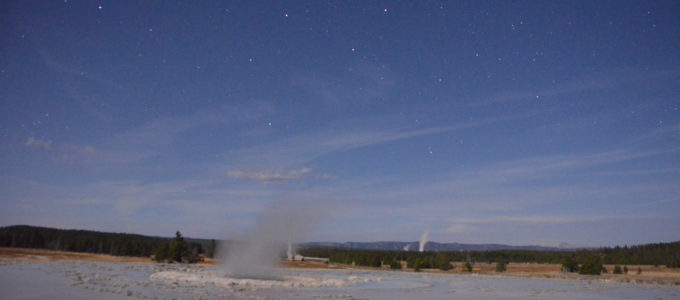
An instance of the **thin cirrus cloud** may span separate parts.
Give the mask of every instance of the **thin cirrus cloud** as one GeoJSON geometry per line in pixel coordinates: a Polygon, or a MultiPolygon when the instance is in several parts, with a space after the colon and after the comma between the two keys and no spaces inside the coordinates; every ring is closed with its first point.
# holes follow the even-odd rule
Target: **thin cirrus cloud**
{"type": "Polygon", "coordinates": [[[100,153],[93,147],[88,145],[84,146],[81,146],[69,143],[58,144],[53,147],[54,144],[52,140],[47,140],[33,137],[29,137],[24,144],[24,146],[43,150],[51,153],[57,155],[57,161],[72,161],[75,159],[88,158],[92,158],[94,155],[100,153]]]}
{"type": "Polygon", "coordinates": [[[550,215],[532,215],[528,216],[504,216],[481,218],[457,218],[453,220],[454,224],[448,229],[455,228],[458,226],[466,226],[488,224],[519,223],[532,225],[551,224],[567,224],[572,223],[595,222],[606,220],[632,220],[649,218],[649,216],[622,216],[606,215],[584,216],[572,216],[550,215]]]}
{"type": "Polygon", "coordinates": [[[523,90],[519,91],[511,91],[493,95],[482,101],[473,101],[468,104],[472,107],[477,106],[485,106],[491,104],[516,102],[522,100],[532,99],[537,100],[549,97],[558,97],[580,92],[589,91],[599,91],[616,88],[625,85],[635,84],[650,80],[657,80],[667,78],[673,74],[673,72],[663,70],[642,76],[640,70],[629,69],[623,70],[616,70],[605,74],[574,80],[561,84],[556,87],[549,87],[536,89],[532,91],[523,90]]]}
{"type": "MultiPolygon", "coordinates": [[[[344,192],[334,192],[332,187],[321,186],[314,190],[322,195],[334,194],[340,197],[359,198],[370,200],[363,203],[366,207],[383,207],[384,200],[396,199],[406,211],[413,209],[408,199],[440,199],[444,196],[452,196],[456,201],[455,209],[442,209],[439,200],[433,200],[432,205],[418,204],[418,208],[426,210],[423,215],[455,213],[456,209],[467,208],[473,212],[494,211],[500,208],[510,209],[501,203],[511,201],[518,210],[538,203],[553,202],[562,203],[572,198],[609,197],[608,187],[595,187],[582,183],[567,182],[525,186],[518,189],[512,185],[553,177],[568,177],[583,173],[607,171],[609,166],[620,162],[676,153],[680,148],[647,148],[638,150],[625,148],[577,154],[560,154],[512,160],[503,160],[482,165],[472,165],[463,171],[453,170],[426,182],[410,181],[390,185],[374,184],[366,185],[368,178],[356,179],[354,184],[344,187],[344,192]]],[[[398,141],[422,137],[504,121],[510,117],[461,123],[456,125],[403,130],[388,126],[362,126],[372,122],[367,120],[351,128],[334,131],[329,128],[317,130],[306,134],[285,138],[276,142],[265,142],[259,146],[263,151],[246,151],[260,158],[269,156],[276,160],[286,162],[285,157],[297,157],[303,161],[290,160],[291,165],[298,164],[314,157],[318,158],[330,153],[343,152],[398,141]]],[[[108,184],[96,190],[111,190],[108,196],[93,192],[77,195],[83,199],[104,199],[123,215],[130,215],[148,206],[163,202],[188,203],[181,197],[171,201],[178,195],[188,198],[201,199],[202,203],[211,204],[207,197],[201,197],[193,188],[174,189],[177,183],[170,182],[159,184],[123,183],[108,184]],[[156,191],[150,195],[147,191],[156,191]]],[[[197,116],[174,120],[161,120],[132,132],[124,137],[119,135],[119,145],[130,145],[130,152],[149,143],[167,145],[179,134],[207,123],[214,124],[220,120],[197,116]]],[[[226,172],[227,178],[253,181],[265,184],[292,182],[306,178],[323,178],[328,176],[315,174],[311,168],[277,168],[262,164],[263,168],[255,169],[242,168],[226,172]]],[[[464,224],[447,231],[460,233],[475,230],[475,224],[464,224]]],[[[640,188],[640,184],[624,185],[620,191],[611,191],[615,196],[640,188]]],[[[230,156],[230,160],[247,162],[245,154],[230,156]]],[[[219,199],[234,199],[223,191],[214,191],[219,199]]],[[[413,221],[420,215],[411,213],[414,217],[405,219],[404,224],[413,221]]],[[[85,147],[80,147],[82,154],[91,154],[85,147]]],[[[369,215],[361,215],[356,218],[369,218],[369,215]]],[[[390,175],[383,178],[389,183],[390,175]]],[[[153,152],[163,150],[161,146],[153,152]]]]}
{"type": "Polygon", "coordinates": [[[294,180],[302,179],[300,178],[311,176],[312,169],[308,168],[302,168],[300,169],[292,170],[285,172],[270,170],[237,170],[228,172],[227,175],[228,177],[236,179],[246,179],[255,181],[266,184],[266,183],[270,183],[294,180]]]}
{"type": "Polygon", "coordinates": [[[25,143],[24,144],[25,146],[30,147],[41,148],[47,150],[51,150],[52,148],[52,141],[41,139],[39,138],[29,137],[25,143]]]}
{"type": "MultiPolygon", "coordinates": [[[[388,180],[384,191],[374,191],[366,194],[376,198],[388,198],[407,195],[412,196],[424,193],[428,194],[444,192],[462,192],[475,189],[475,194],[483,194],[490,191],[483,187],[491,187],[509,189],[514,189],[515,185],[542,179],[580,177],[590,174],[600,174],[607,171],[608,167],[615,164],[631,160],[651,158],[656,156],[673,154],[679,152],[680,148],[660,148],[651,150],[644,150],[622,149],[592,153],[561,155],[554,155],[542,157],[523,158],[489,163],[469,167],[465,170],[449,172],[434,179],[429,179],[424,182],[399,183],[395,186],[390,185],[388,180]]],[[[563,181],[549,185],[534,185],[536,189],[551,190],[562,185],[574,186],[573,182],[563,181]]],[[[627,190],[639,185],[626,185],[627,190]]],[[[523,193],[529,193],[529,190],[523,189],[523,193]]]]}
{"type": "Polygon", "coordinates": [[[456,170],[431,178],[404,181],[396,177],[376,181],[364,186],[361,181],[342,181],[346,189],[333,192],[342,197],[358,197],[364,208],[365,213],[354,216],[357,220],[370,220],[375,211],[400,217],[400,223],[406,226],[422,226],[433,220],[446,218],[464,211],[469,215],[478,215],[482,218],[452,219],[453,225],[438,229],[443,234],[455,234],[486,229],[479,226],[498,224],[503,222],[515,224],[542,224],[565,225],[582,222],[598,223],[612,221],[618,222],[635,218],[636,211],[641,210],[649,212],[648,219],[667,216],[661,211],[657,211],[658,204],[651,200],[678,199],[672,195],[679,191],[673,182],[659,181],[640,181],[621,183],[614,181],[593,180],[585,175],[618,168],[618,163],[630,160],[653,158],[660,155],[671,155],[679,150],[674,148],[661,148],[653,150],[622,150],[573,155],[558,155],[539,158],[508,160],[469,167],[464,170],[456,170]],[[583,215],[583,205],[617,207],[614,211],[610,209],[611,215],[583,215]],[[549,207],[551,211],[555,206],[560,207],[560,212],[553,215],[520,215],[538,210],[542,207],[549,207]],[[618,206],[622,202],[635,209],[618,206]],[[431,199],[424,203],[419,199],[431,199]],[[484,217],[494,214],[498,217],[484,217]]]}
{"type": "Polygon", "coordinates": [[[384,67],[378,67],[367,64],[360,64],[352,67],[352,76],[348,77],[337,74],[299,74],[292,77],[291,82],[292,85],[311,95],[314,102],[320,102],[323,106],[331,107],[335,109],[348,106],[359,103],[364,104],[373,104],[386,94],[393,89],[395,84],[392,72],[384,67]],[[356,86],[362,87],[358,90],[356,86]]]}
{"type": "Polygon", "coordinates": [[[540,110],[472,121],[467,121],[445,126],[435,126],[423,128],[396,126],[395,117],[380,117],[350,121],[351,126],[333,126],[336,124],[330,124],[326,127],[318,130],[263,143],[253,146],[235,150],[233,154],[241,161],[252,162],[270,160],[274,162],[303,163],[316,159],[328,154],[348,151],[400,141],[469,129],[510,121],[533,117],[539,115],[541,111],[540,110]]]}
{"type": "Polygon", "coordinates": [[[471,226],[466,224],[454,224],[443,230],[444,233],[453,234],[457,234],[467,232],[474,230],[474,227],[471,226]]]}
{"type": "MultiPolygon", "coordinates": [[[[96,151],[93,146],[82,146],[71,144],[66,144],[65,148],[72,150],[76,149],[81,153],[91,154],[98,153],[98,159],[103,162],[124,164],[135,163],[171,151],[173,142],[177,141],[184,134],[193,130],[209,126],[220,128],[236,124],[252,123],[273,112],[273,108],[270,104],[262,102],[256,102],[251,104],[217,108],[212,110],[200,110],[185,116],[158,118],[135,128],[115,133],[98,141],[96,151]]],[[[46,141],[32,139],[33,146],[44,144],[46,141]]]]}

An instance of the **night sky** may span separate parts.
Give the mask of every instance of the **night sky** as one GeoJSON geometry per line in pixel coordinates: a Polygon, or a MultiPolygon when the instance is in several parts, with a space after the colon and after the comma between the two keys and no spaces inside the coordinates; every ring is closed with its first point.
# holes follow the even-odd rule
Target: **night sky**
{"type": "Polygon", "coordinates": [[[69,1],[2,1],[0,9],[0,226],[22,224],[171,236],[178,229],[187,237],[235,238],[247,231],[264,208],[281,204],[321,206],[322,220],[304,240],[325,241],[417,240],[427,228],[433,240],[443,242],[600,246],[680,240],[680,1],[488,1],[450,2],[296,1],[289,3],[269,1],[220,2],[198,1],[69,1]]]}

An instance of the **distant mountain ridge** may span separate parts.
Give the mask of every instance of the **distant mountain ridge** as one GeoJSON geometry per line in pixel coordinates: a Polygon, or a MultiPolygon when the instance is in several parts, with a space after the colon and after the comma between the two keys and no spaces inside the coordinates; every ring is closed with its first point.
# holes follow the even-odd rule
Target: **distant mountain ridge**
{"type": "MultiPolygon", "coordinates": [[[[431,241],[425,245],[424,251],[484,251],[507,250],[551,251],[571,251],[585,249],[591,249],[586,247],[573,247],[563,243],[558,247],[553,247],[530,245],[517,246],[501,244],[474,244],[452,243],[442,243],[431,241]]],[[[419,251],[419,241],[410,242],[392,241],[378,241],[376,242],[346,242],[342,243],[332,242],[312,242],[299,244],[304,247],[322,247],[340,249],[375,250],[392,251],[419,251]]]]}

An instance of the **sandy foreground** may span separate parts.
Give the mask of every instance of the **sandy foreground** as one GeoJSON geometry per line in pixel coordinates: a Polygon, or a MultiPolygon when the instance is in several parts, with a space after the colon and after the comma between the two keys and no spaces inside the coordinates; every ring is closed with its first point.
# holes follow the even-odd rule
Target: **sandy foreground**
{"type": "MultiPolygon", "coordinates": [[[[587,276],[560,273],[559,265],[539,264],[509,264],[507,273],[495,273],[495,264],[477,263],[472,273],[463,273],[459,263],[453,271],[426,270],[418,273],[410,271],[395,271],[311,262],[284,262],[276,280],[247,279],[230,277],[211,260],[201,265],[157,264],[145,258],[102,255],[29,249],[0,248],[0,294],[2,299],[174,299],[411,299],[612,299],[680,299],[680,271],[663,267],[643,266],[641,275],[621,275],[587,276]]],[[[637,266],[629,267],[629,273],[636,273],[637,266]]],[[[611,273],[614,266],[607,266],[611,273]]]]}

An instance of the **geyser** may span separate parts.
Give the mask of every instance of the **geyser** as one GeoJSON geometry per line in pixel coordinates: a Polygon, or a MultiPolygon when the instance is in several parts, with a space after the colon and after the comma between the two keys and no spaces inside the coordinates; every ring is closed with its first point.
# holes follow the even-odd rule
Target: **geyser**
{"type": "Polygon", "coordinates": [[[428,229],[421,235],[419,247],[419,252],[424,252],[425,248],[425,246],[427,243],[429,239],[429,229],[428,229]]]}
{"type": "Polygon", "coordinates": [[[262,279],[281,279],[277,266],[284,254],[290,257],[294,254],[293,245],[297,243],[313,230],[323,218],[324,214],[319,205],[306,201],[294,200],[278,201],[270,205],[263,210],[250,230],[244,235],[226,247],[221,247],[218,258],[222,261],[221,265],[229,276],[239,278],[262,279]]]}
{"type": "Polygon", "coordinates": [[[288,243],[287,250],[286,255],[287,253],[287,259],[288,261],[292,261],[294,258],[294,253],[292,247],[292,243],[289,238],[288,243]]]}

